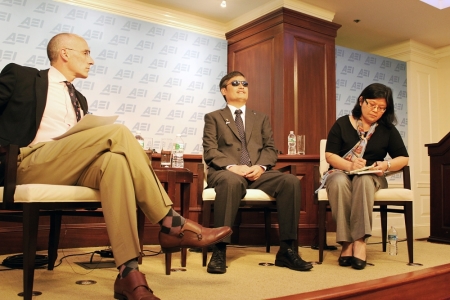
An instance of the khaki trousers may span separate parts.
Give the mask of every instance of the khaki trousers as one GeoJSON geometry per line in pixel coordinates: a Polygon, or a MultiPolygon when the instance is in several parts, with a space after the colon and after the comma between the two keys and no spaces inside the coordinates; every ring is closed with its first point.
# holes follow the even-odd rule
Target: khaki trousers
{"type": "Polygon", "coordinates": [[[388,187],[386,178],[371,174],[349,176],[342,172],[333,172],[328,177],[326,183],[326,188],[333,218],[336,222],[337,227],[336,232],[336,240],[338,243],[349,242],[351,243],[361,238],[369,238],[372,234],[372,219],[374,199],[375,192],[380,189],[388,187]]]}
{"type": "Polygon", "coordinates": [[[18,184],[34,183],[84,186],[100,190],[101,200],[107,230],[117,266],[121,265],[127,261],[139,256],[140,250],[137,228],[137,204],[152,223],[156,223],[166,216],[171,207],[172,203],[151,167],[149,159],[127,127],[119,124],[112,124],[87,130],[73,134],[60,140],[40,143],[33,146],[21,148],[18,160],[18,184]]]}

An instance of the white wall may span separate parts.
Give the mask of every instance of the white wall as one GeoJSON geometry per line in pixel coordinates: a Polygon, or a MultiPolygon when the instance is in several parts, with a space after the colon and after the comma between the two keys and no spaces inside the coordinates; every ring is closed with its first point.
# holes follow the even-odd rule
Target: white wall
{"type": "Polygon", "coordinates": [[[377,51],[377,54],[401,60],[407,62],[408,94],[408,113],[410,122],[408,124],[409,132],[408,149],[410,156],[412,188],[414,195],[414,230],[415,238],[429,237],[430,231],[430,169],[428,151],[424,144],[436,143],[448,133],[450,128],[448,96],[449,92],[450,72],[450,48],[435,49],[411,40],[388,48],[377,51]]]}

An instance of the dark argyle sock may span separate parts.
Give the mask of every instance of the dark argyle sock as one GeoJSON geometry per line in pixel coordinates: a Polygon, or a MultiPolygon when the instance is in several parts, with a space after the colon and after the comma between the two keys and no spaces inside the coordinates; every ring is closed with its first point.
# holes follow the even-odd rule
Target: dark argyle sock
{"type": "Polygon", "coordinates": [[[119,267],[119,273],[121,277],[121,278],[125,278],[130,272],[135,270],[137,271],[139,270],[138,265],[138,258],[135,258],[128,261],[119,267]]]}
{"type": "Polygon", "coordinates": [[[166,234],[176,235],[180,233],[182,227],[185,223],[185,218],[184,218],[174,210],[170,209],[168,213],[159,223],[161,226],[161,232],[162,232],[166,234]]]}

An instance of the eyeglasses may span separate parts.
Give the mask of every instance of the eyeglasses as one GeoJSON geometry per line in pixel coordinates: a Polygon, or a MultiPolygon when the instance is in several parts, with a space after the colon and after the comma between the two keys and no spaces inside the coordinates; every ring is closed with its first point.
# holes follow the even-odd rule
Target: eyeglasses
{"type": "Polygon", "coordinates": [[[90,50],[77,50],[69,48],[63,48],[66,50],[70,50],[80,52],[86,56],[87,57],[91,56],[90,55],[90,50]]]}
{"type": "Polygon", "coordinates": [[[385,107],[381,107],[372,103],[369,103],[366,98],[365,100],[364,100],[369,107],[369,109],[373,110],[377,109],[378,112],[385,112],[387,108],[385,107]]]}
{"type": "Polygon", "coordinates": [[[227,84],[227,86],[231,84],[232,86],[236,87],[240,85],[241,83],[243,87],[248,87],[248,82],[246,81],[241,81],[235,80],[227,84]]]}

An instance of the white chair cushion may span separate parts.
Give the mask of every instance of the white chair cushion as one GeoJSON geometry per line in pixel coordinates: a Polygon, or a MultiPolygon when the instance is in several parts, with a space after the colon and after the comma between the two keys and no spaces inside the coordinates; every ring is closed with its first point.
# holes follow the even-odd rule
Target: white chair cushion
{"type": "MultiPolygon", "coordinates": [[[[412,191],[408,189],[398,188],[390,188],[386,189],[382,189],[376,192],[375,195],[375,201],[413,201],[413,195],[412,191]]],[[[328,197],[326,189],[322,189],[318,191],[318,201],[328,201],[328,197]]]]}
{"type": "MultiPolygon", "coordinates": [[[[249,201],[275,201],[275,198],[269,196],[269,195],[258,189],[247,189],[247,192],[245,196],[242,200],[249,201]]],[[[204,190],[203,189],[202,196],[203,201],[214,201],[215,199],[216,194],[214,188],[208,188],[204,190]]]]}
{"type": "MultiPolygon", "coordinates": [[[[46,203],[57,202],[100,202],[100,194],[99,190],[92,189],[87,187],[59,185],[37,184],[25,184],[23,185],[17,185],[15,192],[14,198],[15,203],[48,202],[46,203]]],[[[3,202],[3,187],[0,187],[0,202],[3,202]]]]}

